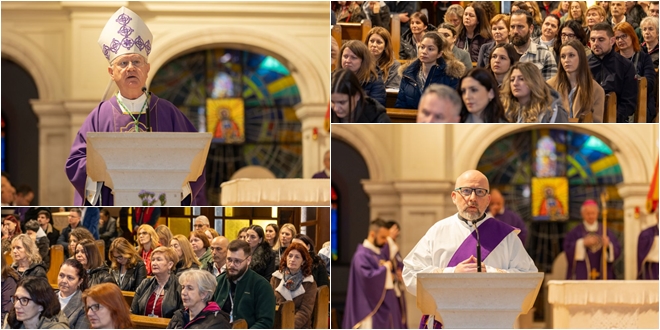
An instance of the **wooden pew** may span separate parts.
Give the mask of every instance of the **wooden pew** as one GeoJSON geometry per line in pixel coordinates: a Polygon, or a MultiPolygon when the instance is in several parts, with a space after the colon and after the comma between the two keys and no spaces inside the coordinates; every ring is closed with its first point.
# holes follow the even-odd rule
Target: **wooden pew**
{"type": "Polygon", "coordinates": [[[286,301],[285,303],[276,306],[275,322],[274,329],[295,329],[295,305],[293,301],[286,301]]]}
{"type": "Polygon", "coordinates": [[[385,108],[394,108],[395,106],[398,95],[398,92],[387,92],[385,108]]]}
{"type": "Polygon", "coordinates": [[[329,293],[329,287],[326,285],[317,288],[317,294],[312,316],[312,328],[317,329],[328,329],[329,327],[328,321],[329,293]]]}
{"type": "Polygon", "coordinates": [[[569,118],[569,123],[593,123],[593,113],[591,112],[587,112],[589,113],[583,114],[579,117],[575,118],[569,118]]]}
{"type": "Polygon", "coordinates": [[[398,14],[390,14],[390,31],[394,56],[395,59],[399,60],[399,52],[401,47],[401,43],[400,18],[398,14]]]}
{"type": "Polygon", "coordinates": [[[331,27],[331,35],[335,40],[340,48],[342,44],[342,28],[340,25],[336,25],[331,27]]]}
{"type": "Polygon", "coordinates": [[[123,296],[129,307],[132,305],[132,302],[134,298],[135,292],[131,291],[121,291],[123,296]]]}
{"type": "Polygon", "coordinates": [[[606,94],[605,99],[604,106],[603,123],[617,123],[616,117],[617,101],[615,92],[611,92],[606,94]]]}
{"type": "Polygon", "coordinates": [[[102,240],[95,240],[96,245],[99,250],[102,262],[106,260],[105,255],[105,242],[102,240]]]}
{"type": "Polygon", "coordinates": [[[232,323],[232,329],[248,329],[248,325],[246,321],[243,319],[238,319],[232,323]]]}
{"type": "Polygon", "coordinates": [[[50,267],[47,273],[47,276],[49,283],[57,285],[58,279],[59,270],[64,261],[64,256],[63,247],[57,244],[50,247],[50,267]]]}
{"type": "Polygon", "coordinates": [[[170,322],[170,318],[161,318],[151,317],[140,315],[130,314],[131,321],[132,321],[136,329],[165,329],[170,322]]]}
{"type": "MultiPolygon", "coordinates": [[[[371,21],[367,19],[363,19],[361,23],[344,23],[346,22],[337,23],[337,25],[341,26],[341,38],[342,42],[349,40],[360,40],[366,43],[365,39],[367,34],[372,27],[371,21]]],[[[339,43],[340,48],[341,47],[342,43],[339,43]]]]}
{"type": "Polygon", "coordinates": [[[647,81],[645,77],[640,77],[637,81],[638,85],[637,106],[635,113],[635,123],[646,123],[647,111],[647,96],[648,90],[647,85],[647,81]]]}
{"type": "Polygon", "coordinates": [[[417,118],[417,109],[408,109],[390,108],[386,108],[389,117],[393,123],[415,123],[417,118]]]}

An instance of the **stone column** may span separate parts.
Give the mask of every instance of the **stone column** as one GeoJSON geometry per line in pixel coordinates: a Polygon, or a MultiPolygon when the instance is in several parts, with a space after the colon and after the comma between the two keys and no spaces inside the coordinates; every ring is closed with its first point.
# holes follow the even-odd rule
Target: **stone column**
{"type": "Polygon", "coordinates": [[[65,110],[63,102],[59,101],[31,100],[31,105],[34,112],[39,119],[39,157],[40,161],[39,168],[39,199],[41,205],[71,205],[72,201],[72,190],[69,189],[70,185],[65,173],[65,164],[71,146],[69,116],[65,110]]]}
{"type": "Polygon", "coordinates": [[[311,178],[313,174],[323,169],[323,163],[322,161],[324,152],[330,148],[330,143],[329,134],[325,129],[324,122],[328,104],[326,103],[300,103],[296,108],[296,114],[301,123],[302,147],[303,164],[302,165],[302,178],[311,178]],[[317,133],[315,138],[314,133],[315,128],[317,133]]]}

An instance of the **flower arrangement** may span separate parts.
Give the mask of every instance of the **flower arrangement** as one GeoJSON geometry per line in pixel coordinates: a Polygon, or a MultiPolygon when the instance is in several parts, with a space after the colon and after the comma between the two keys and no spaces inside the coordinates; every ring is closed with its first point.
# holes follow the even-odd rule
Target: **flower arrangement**
{"type": "Polygon", "coordinates": [[[154,192],[146,191],[147,190],[142,190],[138,195],[142,201],[142,206],[153,206],[158,200],[163,207],[166,203],[166,195],[165,193],[161,193],[156,199],[155,195],[156,196],[154,192]]]}

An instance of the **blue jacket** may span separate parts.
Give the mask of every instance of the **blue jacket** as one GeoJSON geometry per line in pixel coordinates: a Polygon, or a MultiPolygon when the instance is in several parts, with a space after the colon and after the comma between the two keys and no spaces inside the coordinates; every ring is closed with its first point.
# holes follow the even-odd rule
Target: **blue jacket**
{"type": "Polygon", "coordinates": [[[382,79],[379,74],[379,77],[375,80],[370,81],[362,84],[362,88],[367,96],[377,101],[382,105],[385,106],[386,102],[386,97],[387,97],[385,85],[382,79]]]}
{"type": "MultiPolygon", "coordinates": [[[[421,61],[415,60],[407,67],[403,68],[403,72],[398,95],[395,105],[396,108],[413,109],[417,109],[420,98],[422,93],[418,87],[417,76],[421,67],[421,61]]],[[[442,58],[440,58],[437,65],[433,66],[430,71],[423,89],[425,90],[429,85],[434,83],[447,85],[453,89],[458,86],[459,80],[465,71],[465,66],[459,60],[453,60],[448,63],[442,58]]]]}

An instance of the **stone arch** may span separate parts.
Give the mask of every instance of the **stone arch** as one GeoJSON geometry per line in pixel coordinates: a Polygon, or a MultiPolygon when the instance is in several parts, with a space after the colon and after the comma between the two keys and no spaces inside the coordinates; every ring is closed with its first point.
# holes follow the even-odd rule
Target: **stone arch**
{"type": "Polygon", "coordinates": [[[3,30],[1,43],[2,51],[2,57],[12,60],[25,69],[32,77],[37,87],[39,98],[41,100],[61,100],[64,94],[61,83],[61,74],[57,72],[56,67],[47,55],[38,45],[27,38],[11,31],[3,30]]]}
{"type": "Polygon", "coordinates": [[[194,30],[188,30],[184,33],[170,33],[160,36],[158,50],[150,60],[152,73],[147,83],[150,84],[155,72],[169,61],[181,55],[199,50],[211,48],[217,46],[228,47],[260,53],[272,56],[277,59],[288,68],[300,92],[302,103],[309,104],[327,104],[329,98],[327,84],[323,82],[329,81],[329,66],[315,64],[321,61],[308,55],[316,53],[304,42],[288,39],[276,34],[271,34],[265,29],[261,29],[245,27],[238,29],[226,25],[227,30],[232,30],[232,33],[222,33],[224,27],[208,28],[201,28],[194,30]]]}
{"type": "Polygon", "coordinates": [[[333,125],[332,130],[332,138],[337,138],[347,143],[353,147],[358,151],[365,161],[369,171],[370,181],[375,182],[381,182],[389,180],[393,171],[391,167],[391,162],[385,161],[390,158],[388,152],[376,136],[369,130],[367,126],[359,127],[362,129],[353,129],[357,126],[351,125],[333,125]]]}

